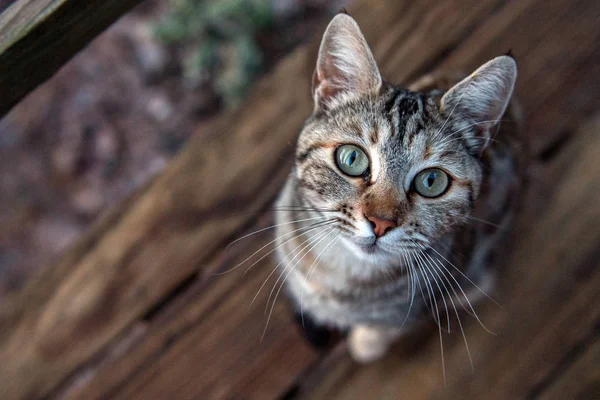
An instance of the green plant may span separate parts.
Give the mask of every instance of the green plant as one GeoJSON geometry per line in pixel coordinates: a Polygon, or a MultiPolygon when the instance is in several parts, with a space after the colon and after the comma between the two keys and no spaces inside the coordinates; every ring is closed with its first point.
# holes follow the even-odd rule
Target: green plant
{"type": "Polygon", "coordinates": [[[229,106],[235,105],[246,92],[262,68],[262,52],[256,41],[257,33],[274,25],[274,18],[271,0],[215,0],[211,1],[193,0],[173,0],[170,12],[154,27],[155,34],[163,43],[180,45],[188,50],[183,63],[184,73],[187,78],[195,80],[208,76],[214,79],[213,84],[214,89],[229,106]]]}

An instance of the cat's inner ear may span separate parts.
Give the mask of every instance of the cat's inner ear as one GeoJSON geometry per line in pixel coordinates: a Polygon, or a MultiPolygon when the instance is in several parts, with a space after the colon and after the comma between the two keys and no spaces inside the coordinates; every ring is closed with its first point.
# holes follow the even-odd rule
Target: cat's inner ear
{"type": "Polygon", "coordinates": [[[320,46],[317,64],[313,79],[313,96],[316,109],[323,108],[325,109],[348,98],[359,95],[374,95],[380,92],[382,84],[382,79],[373,56],[365,39],[354,19],[348,15],[342,13],[333,18],[326,30],[320,46]]]}
{"type": "MultiPolygon", "coordinates": [[[[490,131],[501,119],[512,95],[517,75],[517,66],[513,58],[509,56],[500,56],[484,64],[469,76],[447,91],[442,98],[440,107],[442,114],[449,118],[455,117],[464,119],[475,126],[482,136],[490,135],[490,131]]],[[[488,141],[484,140],[484,143],[472,141],[474,147],[483,145],[488,141]]]]}

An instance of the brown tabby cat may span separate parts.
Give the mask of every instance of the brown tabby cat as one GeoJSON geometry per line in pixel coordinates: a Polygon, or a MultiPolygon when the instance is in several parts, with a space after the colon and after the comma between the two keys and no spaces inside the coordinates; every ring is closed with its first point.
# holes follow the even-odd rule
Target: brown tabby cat
{"type": "Polygon", "coordinates": [[[350,330],[349,348],[356,361],[367,362],[380,358],[400,332],[423,318],[429,309],[440,326],[451,322],[443,316],[463,308],[475,315],[471,303],[491,287],[490,257],[507,230],[502,229],[512,214],[514,200],[519,184],[516,159],[510,146],[493,138],[511,97],[517,74],[516,62],[509,56],[497,57],[448,90],[413,91],[390,85],[383,80],[368,45],[357,24],[348,14],[340,13],[332,20],[322,39],[313,83],[314,113],[307,121],[298,140],[295,166],[278,200],[277,237],[280,276],[300,311],[318,324],[350,330]]]}

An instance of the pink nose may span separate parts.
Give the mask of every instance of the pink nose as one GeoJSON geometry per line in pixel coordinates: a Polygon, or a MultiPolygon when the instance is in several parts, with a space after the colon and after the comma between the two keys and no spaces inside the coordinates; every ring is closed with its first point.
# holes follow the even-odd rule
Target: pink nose
{"type": "Polygon", "coordinates": [[[370,223],[373,229],[373,231],[378,238],[382,236],[397,226],[396,222],[391,220],[380,218],[376,216],[366,216],[370,223]]]}

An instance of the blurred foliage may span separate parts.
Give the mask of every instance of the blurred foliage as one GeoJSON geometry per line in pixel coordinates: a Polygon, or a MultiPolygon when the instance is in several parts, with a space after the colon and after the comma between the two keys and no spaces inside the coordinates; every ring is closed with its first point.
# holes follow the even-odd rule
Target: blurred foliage
{"type": "Polygon", "coordinates": [[[246,92],[261,69],[263,60],[262,52],[256,40],[258,32],[273,27],[275,19],[271,0],[172,0],[171,11],[153,28],[157,38],[167,44],[182,45],[186,50],[183,62],[184,73],[187,79],[197,82],[207,78],[214,79],[213,84],[215,92],[222,97],[227,105],[234,106],[246,92]]]}

